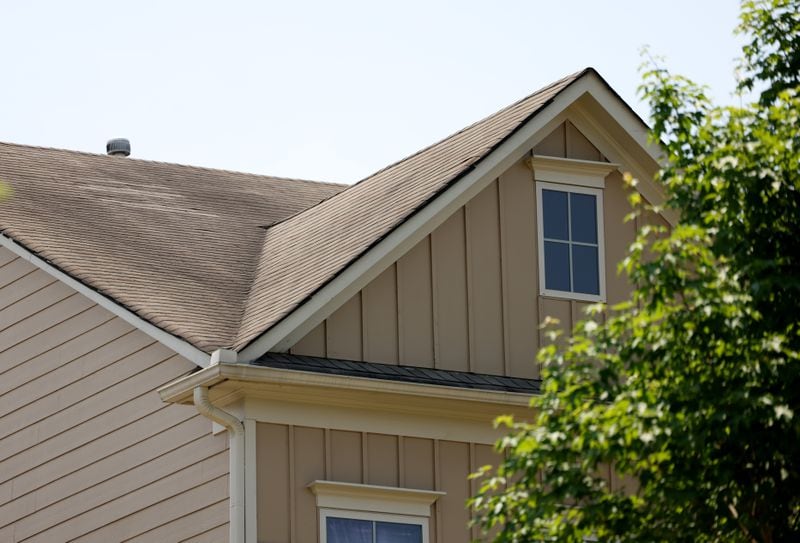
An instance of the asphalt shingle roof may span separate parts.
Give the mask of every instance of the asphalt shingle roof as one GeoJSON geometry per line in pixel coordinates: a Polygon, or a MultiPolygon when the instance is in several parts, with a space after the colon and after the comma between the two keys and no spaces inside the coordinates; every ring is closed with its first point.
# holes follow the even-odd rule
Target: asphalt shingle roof
{"type": "Polygon", "coordinates": [[[345,186],[237,173],[118,157],[0,143],[0,180],[11,186],[14,194],[0,202],[0,231],[83,283],[122,304],[150,322],[206,351],[230,344],[237,330],[264,240],[267,225],[287,218],[343,190],[345,186]]]}
{"type": "Polygon", "coordinates": [[[0,143],[0,179],[12,186],[14,195],[0,203],[0,231],[61,270],[119,303],[153,324],[209,353],[219,347],[240,350],[291,312],[341,272],[344,268],[463,176],[563,90],[590,70],[584,70],[554,83],[508,107],[376,173],[352,186],[261,176],[118,157],[0,143]]]}

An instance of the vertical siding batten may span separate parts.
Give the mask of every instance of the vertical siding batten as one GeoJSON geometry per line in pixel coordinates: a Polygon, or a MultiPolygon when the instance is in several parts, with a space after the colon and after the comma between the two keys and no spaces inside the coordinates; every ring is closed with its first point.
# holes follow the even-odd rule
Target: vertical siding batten
{"type": "Polygon", "coordinates": [[[503,324],[503,375],[512,376],[511,365],[511,349],[509,328],[510,324],[509,308],[510,304],[509,295],[508,276],[509,272],[508,267],[508,247],[507,238],[509,234],[506,229],[506,217],[505,192],[503,188],[506,184],[504,181],[505,174],[498,179],[497,187],[498,191],[497,197],[498,205],[499,229],[500,259],[501,279],[501,300],[503,324]]]}

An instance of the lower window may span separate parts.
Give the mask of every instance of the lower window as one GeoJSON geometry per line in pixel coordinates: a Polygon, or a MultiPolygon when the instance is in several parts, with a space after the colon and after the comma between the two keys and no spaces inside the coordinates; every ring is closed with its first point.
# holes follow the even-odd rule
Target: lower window
{"type": "Polygon", "coordinates": [[[388,515],[371,515],[366,513],[332,510],[326,511],[321,511],[323,528],[322,541],[328,543],[423,543],[423,526],[427,524],[426,520],[407,517],[388,515]]]}
{"type": "Polygon", "coordinates": [[[435,502],[445,492],[419,489],[413,489],[317,480],[307,486],[315,496],[319,513],[319,523],[320,543],[428,543],[429,519],[435,502]]]}

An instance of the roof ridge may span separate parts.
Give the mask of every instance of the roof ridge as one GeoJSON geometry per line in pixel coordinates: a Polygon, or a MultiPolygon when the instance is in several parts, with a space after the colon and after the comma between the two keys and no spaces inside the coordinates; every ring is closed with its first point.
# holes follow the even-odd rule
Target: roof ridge
{"type": "Polygon", "coordinates": [[[487,120],[513,108],[536,95],[544,92],[551,88],[561,84],[570,79],[576,79],[582,76],[587,71],[594,71],[594,68],[584,68],[536,90],[508,105],[487,115],[460,129],[384,167],[379,169],[350,186],[355,186],[366,180],[371,178],[436,146],[466,131],[487,120]]]}
{"type": "Polygon", "coordinates": [[[377,176],[383,172],[417,156],[434,147],[441,144],[478,125],[514,107],[538,94],[545,92],[549,89],[561,84],[570,79],[578,79],[586,73],[590,71],[595,72],[594,68],[588,67],[581,70],[577,71],[558,80],[542,87],[520,99],[446,136],[401,159],[397,160],[359,180],[338,193],[331,195],[310,207],[300,211],[275,223],[266,226],[267,229],[283,224],[298,217],[307,213],[312,213],[314,209],[331,199],[335,198],[364,182],[377,176]]]}
{"type": "MultiPolygon", "coordinates": [[[[305,183],[348,187],[349,185],[345,183],[340,183],[278,176],[233,170],[222,168],[218,168],[141,158],[128,156],[125,160],[143,163],[172,166],[176,166],[181,168],[211,172],[216,172],[240,175],[259,178],[305,183]]],[[[112,157],[106,154],[93,152],[38,145],[23,144],[11,142],[0,141],[0,147],[12,147],[26,149],[36,149],[44,151],[53,151],[111,160],[119,160],[119,157],[112,157]]]]}

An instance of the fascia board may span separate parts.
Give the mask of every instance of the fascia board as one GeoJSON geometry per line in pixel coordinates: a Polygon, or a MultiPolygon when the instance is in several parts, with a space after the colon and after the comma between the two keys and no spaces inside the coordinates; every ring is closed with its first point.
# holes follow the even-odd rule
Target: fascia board
{"type": "Polygon", "coordinates": [[[112,299],[89,287],[38,256],[5,234],[0,234],[0,245],[81,294],[121,319],[135,327],[181,356],[202,368],[208,367],[210,363],[210,355],[179,338],[145,320],[112,299]]]}

